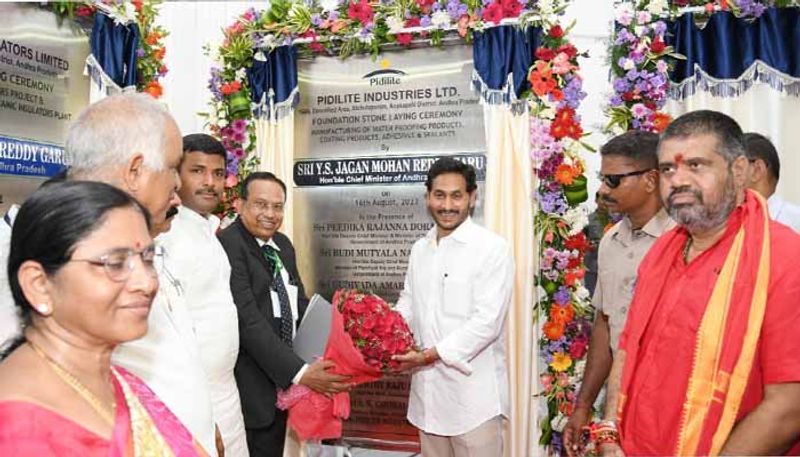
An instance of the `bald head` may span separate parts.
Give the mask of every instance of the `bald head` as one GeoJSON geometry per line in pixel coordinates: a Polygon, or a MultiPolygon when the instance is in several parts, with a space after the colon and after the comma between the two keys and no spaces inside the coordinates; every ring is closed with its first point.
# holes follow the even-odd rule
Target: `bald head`
{"type": "Polygon", "coordinates": [[[175,192],[180,185],[177,170],[182,151],[182,141],[177,125],[164,106],[147,94],[139,93],[127,93],[110,96],[86,108],[69,128],[65,149],[69,171],[68,179],[106,182],[131,194],[150,211],[155,227],[159,232],[169,229],[168,209],[181,203],[175,192]]]}
{"type": "Polygon", "coordinates": [[[142,155],[144,165],[153,170],[161,170],[165,165],[163,152],[167,141],[166,131],[168,127],[178,128],[164,106],[148,95],[141,93],[129,93],[110,96],[86,108],[70,127],[65,147],[70,169],[70,175],[80,179],[98,180],[97,173],[108,174],[109,169],[123,166],[136,154],[142,155]]]}

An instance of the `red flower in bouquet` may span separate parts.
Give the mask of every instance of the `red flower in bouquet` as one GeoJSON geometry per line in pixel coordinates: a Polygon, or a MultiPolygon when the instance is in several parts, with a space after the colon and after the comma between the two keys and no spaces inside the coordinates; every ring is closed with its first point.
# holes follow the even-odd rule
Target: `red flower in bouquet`
{"type": "Polygon", "coordinates": [[[374,12],[371,6],[367,0],[361,0],[358,3],[351,1],[348,8],[348,16],[350,19],[357,20],[366,26],[373,21],[374,12]]]}
{"type": "Polygon", "coordinates": [[[523,7],[521,3],[517,0],[501,0],[501,4],[503,9],[503,16],[509,18],[518,17],[523,7]]]}
{"type": "Polygon", "coordinates": [[[549,48],[543,47],[539,47],[535,52],[535,57],[538,59],[548,61],[552,60],[556,56],[556,52],[549,48]]]}
{"type": "MultiPolygon", "coordinates": [[[[334,363],[331,373],[349,376],[348,382],[355,385],[376,380],[381,377],[381,371],[400,365],[391,356],[405,353],[414,348],[414,340],[406,323],[400,314],[395,311],[380,297],[356,290],[338,290],[334,296],[330,332],[323,358],[334,363]]],[[[331,398],[301,385],[296,385],[278,393],[278,408],[288,409],[288,424],[302,440],[315,439],[340,438],[342,434],[342,420],[348,418],[350,413],[350,400],[347,392],[337,393],[331,398]]]]}
{"type": "Polygon", "coordinates": [[[650,46],[650,50],[655,54],[660,54],[665,50],[666,46],[664,42],[660,37],[656,37],[652,42],[650,46]]]}
{"type": "Polygon", "coordinates": [[[500,22],[503,18],[504,13],[502,5],[496,2],[489,4],[484,10],[483,13],[483,19],[487,22],[491,22],[496,24],[500,22]]]}
{"type": "Polygon", "coordinates": [[[549,29],[548,34],[550,36],[554,38],[559,38],[563,37],[564,33],[563,28],[559,25],[554,25],[549,29]]]}
{"type": "Polygon", "coordinates": [[[414,341],[410,330],[401,316],[395,311],[380,297],[355,290],[337,292],[334,298],[334,303],[342,314],[344,321],[344,329],[350,336],[367,364],[381,370],[393,369],[399,366],[399,362],[392,359],[394,355],[404,354],[414,347],[414,341]]]}
{"type": "Polygon", "coordinates": [[[655,112],[652,117],[652,123],[654,130],[658,133],[664,132],[672,120],[669,114],[661,112],[655,112]]]}
{"type": "Polygon", "coordinates": [[[581,252],[587,251],[590,245],[588,240],[586,236],[583,232],[581,232],[569,238],[564,242],[564,246],[568,249],[573,250],[577,250],[581,252]]]}

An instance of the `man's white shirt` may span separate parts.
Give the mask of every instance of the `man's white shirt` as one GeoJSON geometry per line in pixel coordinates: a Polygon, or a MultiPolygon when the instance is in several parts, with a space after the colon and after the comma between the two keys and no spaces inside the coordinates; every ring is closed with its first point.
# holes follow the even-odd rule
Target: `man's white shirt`
{"type": "MultiPolygon", "coordinates": [[[[297,286],[291,285],[287,269],[284,266],[280,271],[281,277],[290,300],[290,306],[292,314],[292,337],[296,336],[297,328],[297,323],[299,318],[298,299],[298,290],[297,286]]],[[[278,295],[276,291],[270,289],[270,294],[273,316],[275,318],[281,318],[281,309],[278,295]]],[[[273,248],[276,252],[280,252],[280,249],[275,242],[271,239],[266,242],[259,238],[255,237],[257,244],[261,247],[268,245],[273,248]]],[[[299,384],[300,380],[308,368],[308,364],[304,364],[301,368],[295,375],[292,380],[292,384],[299,384]]]]}
{"type": "Polygon", "coordinates": [[[798,233],[800,233],[800,206],[794,205],[785,201],[778,194],[773,194],[768,200],[768,204],[770,215],[774,220],[788,226],[798,233]]]}
{"type": "Polygon", "coordinates": [[[199,346],[181,282],[170,269],[165,261],[159,272],[159,290],[152,304],[148,319],[148,332],[144,337],[118,346],[112,356],[112,362],[129,370],[143,380],[188,429],[209,455],[216,456],[215,431],[210,392],[199,352],[199,346]]]}
{"type": "Polygon", "coordinates": [[[441,361],[413,372],[408,417],[413,425],[427,433],[445,436],[460,435],[499,415],[509,416],[509,394],[505,334],[505,325],[512,291],[514,266],[510,249],[506,241],[496,234],[476,224],[469,217],[453,233],[436,241],[436,226],[413,245],[404,287],[397,304],[397,309],[409,324],[419,345],[424,348],[436,347],[441,361]]]}
{"type": "Polygon", "coordinates": [[[234,368],[239,352],[239,339],[237,311],[230,289],[231,268],[226,254],[216,235],[220,220],[214,214],[206,217],[183,205],[174,219],[170,230],[158,237],[158,243],[164,247],[166,252],[165,264],[182,282],[186,305],[193,324],[200,356],[209,386],[215,422],[219,427],[225,446],[227,455],[239,457],[247,455],[244,425],[239,394],[234,375],[234,368]]]}
{"type": "Polygon", "coordinates": [[[13,223],[19,208],[17,205],[12,205],[0,221],[0,348],[21,333],[21,324],[17,309],[12,296],[7,276],[7,266],[10,247],[10,242],[13,223]]]}

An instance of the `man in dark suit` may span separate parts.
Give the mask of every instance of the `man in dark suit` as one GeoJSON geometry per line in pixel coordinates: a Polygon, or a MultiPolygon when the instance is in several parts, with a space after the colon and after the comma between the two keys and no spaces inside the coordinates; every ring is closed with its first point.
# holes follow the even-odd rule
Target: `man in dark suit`
{"type": "Polygon", "coordinates": [[[241,397],[248,447],[252,457],[281,457],[283,453],[287,414],[275,407],[277,389],[287,389],[293,384],[302,384],[322,393],[330,394],[349,389],[347,378],[326,372],[334,363],[320,360],[307,366],[292,350],[292,341],[299,319],[303,314],[308,303],[297,268],[294,248],[288,238],[278,231],[283,220],[286,191],[285,184],[272,173],[256,172],[249,175],[243,183],[242,198],[236,203],[239,217],[232,225],[221,232],[219,237],[231,264],[231,290],[238,312],[240,343],[239,355],[234,371],[241,397]]]}

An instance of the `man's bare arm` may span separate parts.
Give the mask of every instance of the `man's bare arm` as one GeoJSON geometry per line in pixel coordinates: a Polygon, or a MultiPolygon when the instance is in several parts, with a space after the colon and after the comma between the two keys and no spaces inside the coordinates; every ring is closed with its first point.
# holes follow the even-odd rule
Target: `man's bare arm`
{"type": "Polygon", "coordinates": [[[788,450],[800,435],[800,383],[767,384],[764,389],[764,397],[760,404],[737,424],[722,449],[721,454],[726,455],[775,455],[782,454],[788,450]]]}

